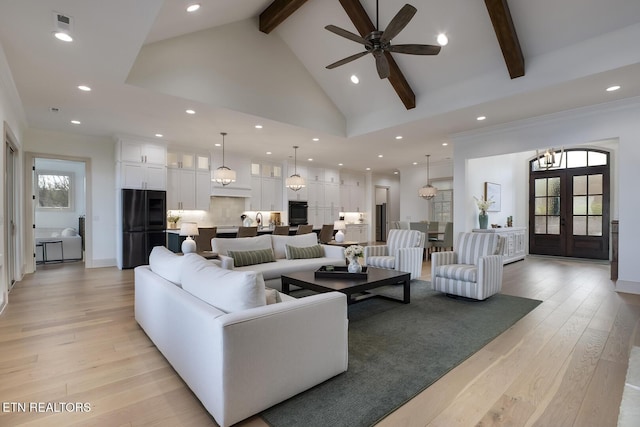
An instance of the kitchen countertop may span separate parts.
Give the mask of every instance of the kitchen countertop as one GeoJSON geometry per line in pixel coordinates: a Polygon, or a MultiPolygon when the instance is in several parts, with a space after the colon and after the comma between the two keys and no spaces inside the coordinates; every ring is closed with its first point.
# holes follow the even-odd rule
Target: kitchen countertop
{"type": "MultiPolygon", "coordinates": [[[[217,227],[217,235],[221,235],[234,234],[238,232],[238,227],[224,226],[222,227],[217,227]]],[[[258,230],[258,234],[269,234],[273,232],[274,228],[270,227],[265,227],[258,230]]],[[[175,229],[166,229],[166,233],[179,234],[180,230],[179,227],[175,229]]],[[[295,226],[290,226],[290,231],[295,231],[299,227],[295,226]]],[[[319,231],[320,228],[313,227],[313,231],[319,231]]]]}

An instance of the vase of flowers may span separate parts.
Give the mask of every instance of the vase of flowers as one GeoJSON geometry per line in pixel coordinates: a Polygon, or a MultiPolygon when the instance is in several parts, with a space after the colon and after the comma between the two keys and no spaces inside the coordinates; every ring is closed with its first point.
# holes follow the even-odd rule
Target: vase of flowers
{"type": "Polygon", "coordinates": [[[180,216],[171,214],[167,216],[168,228],[171,229],[176,229],[177,227],[177,223],[180,219],[180,216]]]}
{"type": "Polygon", "coordinates": [[[482,197],[478,198],[474,197],[479,210],[478,220],[480,229],[487,229],[488,225],[488,216],[487,211],[490,206],[495,202],[490,199],[486,200],[482,197]]]}
{"type": "Polygon", "coordinates": [[[359,245],[351,245],[345,249],[345,255],[348,260],[349,258],[348,272],[353,273],[360,273],[362,270],[362,266],[357,260],[364,255],[364,248],[359,245]]]}

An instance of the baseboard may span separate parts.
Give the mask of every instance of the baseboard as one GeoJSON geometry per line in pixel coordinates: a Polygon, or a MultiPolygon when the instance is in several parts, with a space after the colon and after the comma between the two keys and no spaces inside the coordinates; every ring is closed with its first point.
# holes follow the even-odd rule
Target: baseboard
{"type": "Polygon", "coordinates": [[[110,267],[114,267],[117,265],[115,257],[111,259],[99,259],[89,260],[85,261],[85,267],[88,268],[97,268],[110,267]]]}
{"type": "Polygon", "coordinates": [[[621,292],[635,294],[640,294],[640,282],[621,280],[617,280],[615,288],[616,292],[621,292]]]}

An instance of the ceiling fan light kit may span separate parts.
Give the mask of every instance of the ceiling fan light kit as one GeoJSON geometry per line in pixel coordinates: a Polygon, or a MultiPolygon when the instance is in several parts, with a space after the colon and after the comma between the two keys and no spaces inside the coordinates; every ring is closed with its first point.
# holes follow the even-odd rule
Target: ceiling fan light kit
{"type": "MultiPolygon", "coordinates": [[[[441,46],[418,44],[408,44],[392,45],[390,41],[403,30],[413,17],[417,11],[415,7],[409,4],[405,4],[393,18],[387,27],[384,31],[380,31],[376,24],[376,30],[363,37],[341,28],[334,25],[328,25],[324,28],[335,34],[361,44],[365,46],[365,51],[355,54],[326,66],[327,69],[332,69],[344,65],[370,53],[374,56],[378,74],[381,79],[389,78],[390,72],[390,68],[385,53],[397,53],[417,55],[436,55],[441,51],[441,46]]],[[[378,3],[376,0],[376,15],[378,15],[378,3]]]]}

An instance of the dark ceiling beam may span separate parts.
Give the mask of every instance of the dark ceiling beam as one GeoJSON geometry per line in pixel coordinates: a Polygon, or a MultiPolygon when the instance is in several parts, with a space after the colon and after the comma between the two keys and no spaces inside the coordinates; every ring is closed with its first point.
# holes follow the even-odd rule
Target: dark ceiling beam
{"type": "MultiPolygon", "coordinates": [[[[390,69],[390,75],[388,79],[394,89],[407,109],[415,108],[416,104],[415,99],[415,95],[405,78],[397,64],[389,52],[384,52],[388,61],[390,69]]],[[[362,37],[364,37],[376,29],[373,23],[362,6],[359,0],[339,0],[343,8],[362,37]]]]}
{"type": "Polygon", "coordinates": [[[485,0],[486,7],[493,25],[510,77],[514,79],[525,75],[525,71],[524,58],[510,12],[508,5],[507,0],[485,0]]]}
{"type": "Polygon", "coordinates": [[[275,0],[259,15],[259,27],[260,31],[268,34],[272,31],[305,3],[308,0],[275,0]]]}

